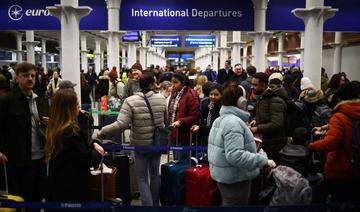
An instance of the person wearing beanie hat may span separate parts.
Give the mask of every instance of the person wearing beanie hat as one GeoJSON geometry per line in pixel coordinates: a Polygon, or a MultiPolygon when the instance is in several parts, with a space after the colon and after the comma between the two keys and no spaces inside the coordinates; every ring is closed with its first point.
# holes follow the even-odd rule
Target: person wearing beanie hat
{"type": "Polygon", "coordinates": [[[135,92],[139,92],[141,89],[140,90],[139,79],[141,78],[143,69],[142,70],[142,66],[140,63],[136,63],[132,65],[128,81],[124,88],[124,96],[127,97],[132,96],[135,92]]]}
{"type": "Polygon", "coordinates": [[[277,72],[273,73],[269,76],[269,82],[273,79],[280,79],[278,80],[283,81],[283,77],[281,73],[277,72]]]}
{"type": "Polygon", "coordinates": [[[141,71],[143,71],[142,65],[139,63],[137,62],[133,64],[131,68],[131,69],[135,69],[141,71]]]}
{"type": "Polygon", "coordinates": [[[306,77],[302,77],[301,81],[301,85],[300,87],[302,91],[309,88],[314,88],[314,86],[311,81],[310,78],[306,77]]]}

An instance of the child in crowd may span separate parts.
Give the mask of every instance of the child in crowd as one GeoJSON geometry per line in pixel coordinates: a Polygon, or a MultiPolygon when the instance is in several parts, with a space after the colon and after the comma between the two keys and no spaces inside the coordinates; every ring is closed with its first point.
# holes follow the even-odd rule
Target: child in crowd
{"type": "Polygon", "coordinates": [[[301,174],[306,178],[309,172],[309,170],[311,162],[310,152],[309,151],[306,147],[309,141],[308,136],[308,130],[303,127],[299,127],[294,130],[293,134],[292,141],[291,143],[284,146],[280,151],[280,156],[279,165],[282,165],[290,167],[297,171],[301,174]]]}

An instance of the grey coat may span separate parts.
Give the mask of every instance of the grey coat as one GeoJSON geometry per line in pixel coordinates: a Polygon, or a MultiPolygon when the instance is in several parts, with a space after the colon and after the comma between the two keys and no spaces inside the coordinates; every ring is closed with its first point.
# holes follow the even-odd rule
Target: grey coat
{"type": "MultiPolygon", "coordinates": [[[[113,123],[102,128],[102,133],[105,135],[111,134],[113,132],[119,130],[124,130],[129,126],[131,127],[130,136],[130,141],[131,145],[138,146],[144,146],[153,144],[153,134],[155,127],[152,122],[150,114],[145,102],[143,93],[139,92],[131,96],[126,99],[125,100],[122,106],[119,114],[117,120],[113,123]]],[[[153,91],[149,91],[146,95],[152,108],[156,126],[163,126],[165,118],[166,112],[166,99],[160,94],[154,93],[153,91]]]]}

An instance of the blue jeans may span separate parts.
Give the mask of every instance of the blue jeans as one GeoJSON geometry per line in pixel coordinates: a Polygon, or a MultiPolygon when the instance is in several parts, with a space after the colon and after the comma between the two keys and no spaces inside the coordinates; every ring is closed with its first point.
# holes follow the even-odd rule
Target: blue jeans
{"type": "Polygon", "coordinates": [[[140,195],[140,199],[142,202],[142,206],[159,206],[160,179],[159,170],[160,163],[160,159],[161,155],[160,154],[156,155],[152,155],[150,156],[135,152],[135,166],[139,187],[140,195]],[[149,173],[150,175],[150,185],[149,182],[149,173]]]}

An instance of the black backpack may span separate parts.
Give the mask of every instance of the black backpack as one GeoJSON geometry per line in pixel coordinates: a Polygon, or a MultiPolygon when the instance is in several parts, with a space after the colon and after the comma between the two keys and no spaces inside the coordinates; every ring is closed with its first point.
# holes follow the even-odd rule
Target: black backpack
{"type": "Polygon", "coordinates": [[[312,117],[311,118],[311,127],[319,127],[328,124],[331,116],[332,110],[330,107],[324,104],[325,105],[317,105],[312,117]]]}
{"type": "Polygon", "coordinates": [[[356,175],[359,176],[360,174],[360,120],[358,119],[356,120],[344,113],[348,118],[352,120],[352,137],[351,141],[352,149],[352,157],[349,156],[350,158],[351,163],[354,169],[356,175]]]}
{"type": "Polygon", "coordinates": [[[287,108],[285,116],[285,128],[287,136],[292,137],[293,132],[295,128],[304,126],[302,120],[305,115],[306,107],[305,103],[302,102],[297,100],[287,100],[286,102],[287,108]]]}

